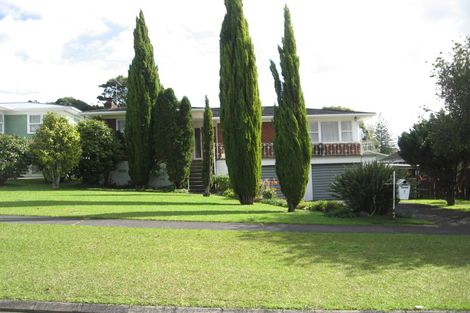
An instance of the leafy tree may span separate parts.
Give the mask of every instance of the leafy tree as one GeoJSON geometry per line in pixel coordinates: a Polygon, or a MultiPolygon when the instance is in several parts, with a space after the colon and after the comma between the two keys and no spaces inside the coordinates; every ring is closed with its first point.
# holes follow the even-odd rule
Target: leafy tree
{"type": "Polygon", "coordinates": [[[27,140],[13,135],[0,134],[0,185],[4,185],[5,182],[9,179],[13,179],[18,177],[26,172],[31,161],[29,153],[29,146],[27,140]]]}
{"type": "Polygon", "coordinates": [[[429,120],[423,120],[413,126],[409,132],[404,132],[399,138],[398,143],[400,150],[400,154],[404,160],[413,165],[419,165],[421,169],[436,180],[438,188],[445,198],[449,206],[455,204],[455,191],[457,183],[457,179],[460,163],[460,153],[458,139],[455,135],[457,124],[452,120],[451,116],[442,111],[436,114],[432,114],[429,120]]]}
{"type": "Polygon", "coordinates": [[[171,146],[172,155],[167,160],[167,171],[171,181],[173,182],[176,188],[182,188],[187,187],[187,183],[189,178],[192,159],[192,154],[194,146],[194,131],[192,123],[191,104],[187,97],[183,97],[176,115],[176,126],[173,133],[174,139],[171,146]]]}
{"type": "Polygon", "coordinates": [[[56,100],[55,104],[59,105],[68,106],[74,107],[82,111],[88,111],[100,108],[99,106],[94,106],[90,105],[83,101],[72,97],[63,97],[56,100]]]}
{"type": "Polygon", "coordinates": [[[373,132],[378,152],[385,154],[390,154],[394,152],[395,150],[394,146],[386,120],[380,115],[376,124],[373,132]]]}
{"type": "Polygon", "coordinates": [[[98,86],[104,90],[97,98],[99,100],[106,106],[107,104],[112,103],[120,107],[126,107],[128,88],[128,81],[127,77],[120,75],[116,77],[110,79],[105,83],[98,86]]]}
{"type": "Polygon", "coordinates": [[[107,182],[109,174],[115,167],[120,155],[121,146],[113,130],[108,127],[105,122],[98,120],[91,119],[82,121],[78,124],[78,131],[80,134],[80,142],[82,153],[78,167],[78,171],[83,183],[90,184],[98,184],[102,177],[106,183],[107,182]]]}
{"type": "Polygon", "coordinates": [[[59,189],[60,179],[68,173],[78,164],[81,155],[80,136],[76,128],[68,123],[67,119],[54,113],[47,113],[43,120],[43,124],[34,135],[31,147],[31,151],[35,158],[35,160],[45,173],[45,177],[50,177],[52,181],[52,188],[59,189]]]}
{"type": "MultiPolygon", "coordinates": [[[[457,144],[461,160],[460,169],[460,179],[463,183],[467,182],[467,188],[470,188],[470,91],[470,36],[462,43],[456,43],[455,42],[449,60],[441,56],[437,58],[434,67],[433,77],[437,78],[438,94],[445,102],[445,106],[455,124],[454,138],[459,140],[457,144]]],[[[467,193],[467,198],[470,198],[470,193],[467,193]]]]}
{"type": "Polygon", "coordinates": [[[227,167],[234,191],[242,204],[252,204],[259,189],[259,181],[261,177],[261,103],[259,97],[256,63],[253,46],[249,35],[247,22],[243,14],[242,0],[225,0],[226,14],[224,18],[220,35],[220,85],[221,124],[223,132],[227,167]]]}
{"type": "Polygon", "coordinates": [[[279,107],[276,108],[274,115],[275,136],[274,141],[274,147],[276,155],[276,172],[282,192],[285,196],[287,200],[289,212],[294,212],[297,206],[304,196],[306,186],[309,178],[311,152],[311,145],[309,133],[309,127],[300,80],[299,69],[299,59],[296,52],[296,44],[289,9],[285,5],[284,12],[284,28],[283,47],[278,47],[283,80],[282,83],[277,70],[273,61],[271,61],[271,70],[274,78],[279,107]]]}
{"type": "Polygon", "coordinates": [[[377,144],[374,135],[374,127],[372,126],[366,126],[366,124],[362,121],[360,121],[359,126],[359,127],[362,131],[362,136],[361,140],[370,142],[374,142],[374,148],[377,144]]]}
{"type": "Polygon", "coordinates": [[[150,172],[153,165],[152,144],[152,129],[151,125],[152,115],[152,111],[160,89],[158,73],[155,64],[152,45],[148,36],[148,32],[142,11],[140,11],[139,16],[136,20],[136,27],[134,31],[134,45],[135,55],[129,68],[128,77],[128,89],[126,113],[126,123],[125,134],[128,152],[129,175],[138,190],[144,189],[148,181],[150,172]]]}
{"type": "Polygon", "coordinates": [[[210,190],[212,182],[213,177],[214,161],[214,135],[213,118],[212,111],[209,105],[209,101],[207,95],[205,98],[205,105],[203,125],[202,134],[203,156],[203,163],[202,176],[203,184],[205,189],[204,196],[210,196],[210,190]]]}
{"type": "Polygon", "coordinates": [[[172,157],[172,152],[170,148],[173,146],[173,142],[175,138],[176,126],[176,120],[178,104],[178,101],[172,88],[167,88],[162,91],[159,96],[156,103],[153,114],[153,129],[154,155],[157,163],[165,162],[172,157]]]}

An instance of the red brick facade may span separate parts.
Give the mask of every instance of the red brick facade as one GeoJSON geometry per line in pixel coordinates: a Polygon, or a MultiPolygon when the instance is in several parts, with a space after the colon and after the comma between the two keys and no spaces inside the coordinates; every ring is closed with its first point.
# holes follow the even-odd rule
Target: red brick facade
{"type": "MultiPolygon", "coordinates": [[[[274,127],[272,122],[263,122],[262,125],[262,142],[265,143],[269,143],[273,142],[274,138],[274,127]]],[[[221,128],[219,123],[217,129],[216,142],[219,143],[223,143],[223,137],[221,128]]]]}

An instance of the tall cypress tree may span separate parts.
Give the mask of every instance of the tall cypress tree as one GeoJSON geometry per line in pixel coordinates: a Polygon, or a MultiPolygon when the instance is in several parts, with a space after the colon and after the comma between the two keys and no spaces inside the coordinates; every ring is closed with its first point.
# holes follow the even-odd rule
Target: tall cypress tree
{"type": "Polygon", "coordinates": [[[241,204],[253,204],[258,189],[261,176],[261,105],[259,97],[256,62],[252,43],[249,35],[247,22],[243,14],[242,0],[225,0],[226,13],[222,26],[220,37],[220,86],[221,124],[223,133],[226,159],[229,174],[234,191],[239,198],[241,204]]]}
{"type": "Polygon", "coordinates": [[[172,153],[171,148],[176,135],[176,122],[178,105],[178,101],[172,88],[168,88],[161,91],[156,103],[153,115],[153,131],[154,155],[157,163],[167,163],[167,160],[172,157],[172,153]]]}
{"type": "Polygon", "coordinates": [[[207,95],[205,98],[205,106],[203,124],[202,134],[203,156],[203,161],[202,176],[203,184],[205,189],[204,196],[210,196],[210,189],[211,185],[214,166],[213,159],[214,161],[214,139],[213,116],[212,111],[209,105],[209,101],[207,95]]]}
{"type": "Polygon", "coordinates": [[[174,184],[176,188],[182,188],[187,187],[188,178],[189,178],[192,159],[192,154],[194,147],[194,131],[192,122],[191,103],[187,97],[183,97],[179,105],[178,111],[176,115],[175,124],[175,128],[173,132],[173,139],[170,147],[171,155],[167,159],[167,171],[170,179],[174,184]]]}
{"type": "Polygon", "coordinates": [[[137,189],[143,189],[147,183],[149,178],[149,174],[153,163],[151,127],[152,111],[154,105],[160,88],[158,73],[155,64],[152,45],[148,36],[148,32],[142,11],[140,11],[139,16],[136,20],[136,27],[134,31],[134,45],[135,55],[129,68],[128,77],[128,89],[126,113],[126,123],[125,134],[128,147],[128,152],[129,174],[137,189]]]}
{"type": "Polygon", "coordinates": [[[307,118],[303,95],[300,82],[299,67],[299,59],[296,52],[296,44],[293,31],[289,9],[285,5],[284,12],[284,36],[282,40],[283,47],[278,47],[283,80],[282,83],[275,65],[271,60],[271,70],[273,75],[275,88],[277,95],[279,106],[275,109],[274,120],[275,132],[274,145],[276,160],[276,172],[282,191],[286,198],[288,203],[288,211],[293,212],[303,197],[308,180],[310,168],[311,148],[311,144],[308,130],[309,126],[307,118]]]}

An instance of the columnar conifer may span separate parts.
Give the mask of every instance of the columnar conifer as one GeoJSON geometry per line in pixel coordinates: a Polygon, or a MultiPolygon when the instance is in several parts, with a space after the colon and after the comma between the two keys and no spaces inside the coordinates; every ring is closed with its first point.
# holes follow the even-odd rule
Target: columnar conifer
{"type": "Polygon", "coordinates": [[[161,91],[156,103],[154,110],[153,129],[154,155],[157,163],[167,163],[168,158],[172,157],[172,148],[175,137],[176,121],[177,115],[178,101],[172,88],[168,88],[161,91]]]}
{"type": "Polygon", "coordinates": [[[143,189],[148,182],[149,176],[153,161],[152,148],[151,124],[152,110],[156,100],[160,87],[158,74],[154,59],[153,48],[149,38],[147,29],[142,11],[140,11],[139,16],[136,20],[136,27],[134,31],[134,45],[135,55],[129,68],[128,77],[128,91],[126,113],[126,125],[125,132],[128,148],[128,152],[129,174],[137,189],[143,189]]]}
{"type": "Polygon", "coordinates": [[[206,95],[205,100],[205,106],[203,124],[202,134],[203,156],[203,166],[202,173],[203,185],[205,189],[204,196],[210,196],[210,189],[212,181],[213,170],[214,166],[214,131],[212,119],[213,119],[212,111],[209,105],[209,101],[206,95]]]}
{"type": "Polygon", "coordinates": [[[277,69],[271,60],[271,69],[274,79],[274,83],[279,105],[275,110],[274,119],[275,132],[274,145],[276,160],[276,172],[282,191],[286,198],[288,203],[288,211],[292,213],[303,197],[308,180],[310,167],[311,150],[311,146],[308,128],[308,123],[302,90],[300,82],[299,67],[299,59],[296,52],[296,46],[289,9],[285,6],[284,11],[284,36],[282,40],[283,46],[278,48],[280,56],[280,62],[283,79],[281,83],[277,69]]]}
{"type": "Polygon", "coordinates": [[[223,132],[226,160],[229,174],[234,191],[242,204],[252,204],[257,192],[261,175],[261,104],[259,98],[256,63],[253,46],[249,35],[247,22],[243,14],[242,0],[225,0],[226,14],[222,26],[220,37],[220,88],[221,124],[223,132]]]}
{"type": "Polygon", "coordinates": [[[192,122],[191,103],[187,97],[183,97],[179,105],[178,111],[176,112],[175,127],[173,132],[173,139],[171,145],[171,155],[167,159],[167,169],[170,179],[174,184],[176,188],[182,188],[187,187],[187,183],[189,178],[192,159],[192,154],[194,146],[194,131],[192,122]]]}

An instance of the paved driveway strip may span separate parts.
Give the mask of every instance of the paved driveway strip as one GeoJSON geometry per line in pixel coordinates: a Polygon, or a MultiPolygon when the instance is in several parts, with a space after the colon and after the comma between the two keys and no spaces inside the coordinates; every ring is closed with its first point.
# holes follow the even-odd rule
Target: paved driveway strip
{"type": "MultiPolygon", "coordinates": [[[[18,301],[12,300],[0,300],[0,312],[8,312],[12,311],[19,312],[64,313],[100,313],[104,312],[121,313],[383,313],[388,311],[366,310],[316,310],[262,309],[210,308],[179,307],[149,306],[125,305],[114,305],[98,304],[76,303],[50,302],[18,301]]],[[[418,310],[393,310],[388,313],[410,313],[414,312],[425,313],[447,313],[452,312],[469,313],[469,311],[418,310]]]]}
{"type": "Polygon", "coordinates": [[[427,234],[450,235],[470,235],[470,227],[467,225],[459,225],[455,226],[447,225],[413,225],[407,226],[385,225],[312,225],[290,224],[231,223],[211,222],[195,222],[173,221],[128,220],[124,219],[84,219],[68,217],[19,216],[6,216],[0,216],[0,223],[42,224],[74,225],[93,226],[122,227],[139,228],[155,228],[188,229],[225,230],[248,231],[294,232],[329,233],[404,233],[427,234]]]}

